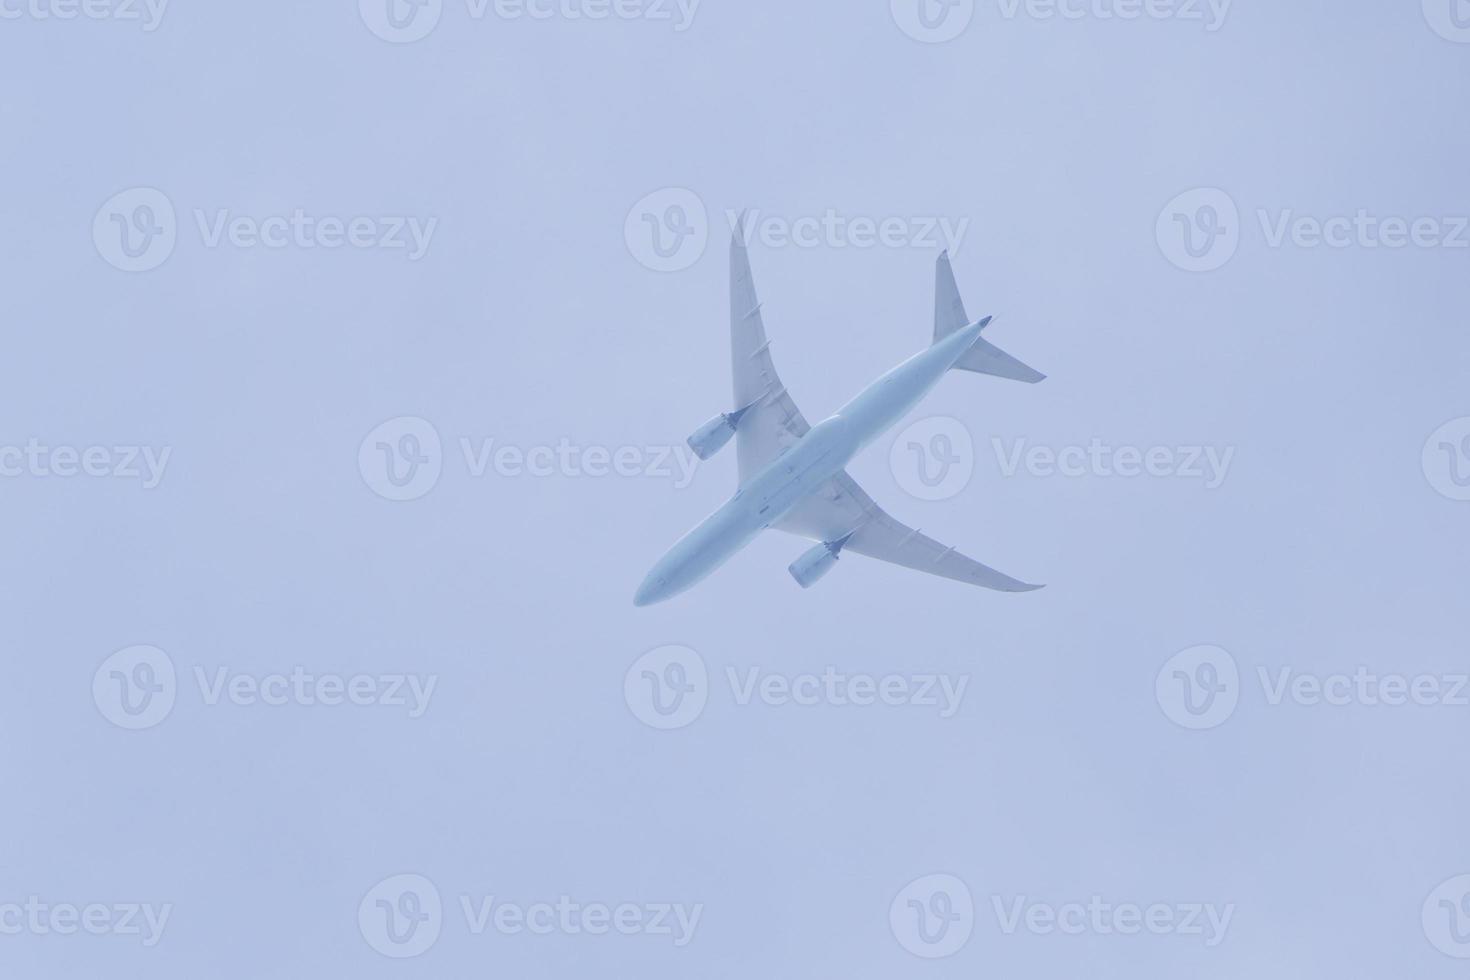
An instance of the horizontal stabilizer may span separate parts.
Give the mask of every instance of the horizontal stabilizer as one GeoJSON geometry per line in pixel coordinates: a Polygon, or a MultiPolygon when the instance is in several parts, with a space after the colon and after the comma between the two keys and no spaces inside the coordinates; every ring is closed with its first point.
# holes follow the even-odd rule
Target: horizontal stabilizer
{"type": "Polygon", "coordinates": [[[969,351],[954,364],[955,368],[1033,384],[1045,379],[1046,376],[996,347],[981,337],[969,351]]]}

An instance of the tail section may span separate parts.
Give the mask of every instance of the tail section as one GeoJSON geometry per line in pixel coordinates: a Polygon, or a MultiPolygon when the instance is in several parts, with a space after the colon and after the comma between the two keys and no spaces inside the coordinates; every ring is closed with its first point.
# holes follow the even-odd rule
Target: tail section
{"type": "MultiPolygon", "coordinates": [[[[1035,384],[1044,379],[1044,375],[996,347],[981,337],[970,350],[955,364],[954,368],[1035,384]]],[[[933,341],[938,342],[971,322],[966,312],[947,252],[939,257],[936,274],[936,299],[933,341]]]]}

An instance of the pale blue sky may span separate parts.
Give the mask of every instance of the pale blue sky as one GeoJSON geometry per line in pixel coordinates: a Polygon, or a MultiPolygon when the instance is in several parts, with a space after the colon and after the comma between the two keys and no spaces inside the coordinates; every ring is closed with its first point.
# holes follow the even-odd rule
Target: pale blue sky
{"type": "MultiPolygon", "coordinates": [[[[0,811],[0,927],[9,902],[171,906],[162,936],[0,934],[0,973],[23,978],[620,976],[1455,977],[1470,946],[1435,937],[1436,887],[1470,870],[1462,744],[1467,706],[1273,703],[1266,676],[1398,675],[1446,684],[1470,669],[1463,625],[1468,510],[1452,477],[1420,460],[1431,433],[1470,414],[1467,247],[1271,244],[1280,221],[1427,217],[1452,245],[1468,196],[1470,46],[1434,4],[1234,3],[1215,25],[1179,17],[1101,18],[1120,3],[1067,4],[1077,20],[985,0],[955,39],[934,45],[907,35],[887,3],[704,0],[681,31],[677,4],[624,3],[628,18],[511,18],[444,0],[432,31],[410,44],[375,37],[357,3],[167,4],[158,22],[40,18],[47,0],[6,0],[0,26],[5,357],[0,454],[12,682],[0,687],[10,804],[0,811]],[[695,591],[658,608],[634,609],[631,594],[657,555],[733,491],[732,453],[677,481],[654,458],[729,404],[725,212],[748,207],[781,224],[811,217],[967,222],[953,264],[972,315],[997,314],[988,337],[1050,376],[1034,388],[967,374],[946,379],[913,418],[954,418],[975,444],[969,484],[937,502],[909,494],[885,439],[851,471],[892,514],[1046,591],[995,595],[853,557],[805,593],[785,571],[806,545],[771,532],[695,591]],[[702,907],[690,943],[655,935],[475,934],[460,903],[558,901],[702,907]],[[1224,938],[1007,932],[995,904],[1089,902],[1232,906],[1224,938]],[[991,440],[1014,446],[1200,447],[1234,454],[1217,489],[1185,476],[1005,474],[991,440]],[[790,679],[831,669],[850,676],[967,679],[952,717],[926,706],[740,703],[749,671],[790,679]],[[889,912],[911,881],[938,873],[963,881],[976,908],[970,938],[943,960],[911,956],[889,912]],[[1238,666],[1237,709],[1217,727],[1187,731],[1156,697],[1156,678],[1175,654],[1209,643],[1238,666]],[[691,190],[708,215],[708,248],[673,272],[648,269],[624,235],[636,203],[669,187],[691,190]],[[624,678],[644,654],[669,644],[694,650],[707,670],[702,714],[670,732],[645,725],[624,678]],[[423,714],[390,704],[258,703],[250,688],[296,669],[340,679],[434,678],[423,714]],[[375,885],[402,873],[430,880],[443,902],[439,937],[414,959],[374,951],[375,885]],[[156,646],[175,668],[172,710],[141,731],[108,720],[114,652],[156,646]],[[1213,272],[1180,269],[1167,204],[1199,188],[1221,191],[1239,217],[1213,272]],[[625,476],[470,465],[494,448],[627,451],[625,476]],[[163,229],[133,189],[154,188],[174,211],[172,248],[148,271],[126,272],[114,216],[163,229]],[[378,443],[429,453],[432,490],[406,501],[371,473],[378,443]],[[153,488],[127,475],[128,448],[169,453],[153,488]],[[72,475],[54,448],[92,449],[102,476],[72,475]],[[347,228],[366,217],[359,245],[320,246],[347,228]],[[379,247],[419,227],[424,249],[379,247]]],[[[935,242],[859,248],[841,235],[810,247],[755,241],[750,252],[778,367],[806,416],[816,420],[929,340],[935,242]]]]}

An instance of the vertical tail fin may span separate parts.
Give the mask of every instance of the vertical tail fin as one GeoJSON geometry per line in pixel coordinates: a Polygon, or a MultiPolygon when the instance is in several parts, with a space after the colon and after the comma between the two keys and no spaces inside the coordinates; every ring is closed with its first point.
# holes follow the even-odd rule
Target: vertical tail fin
{"type": "MultiPolygon", "coordinates": [[[[947,251],[940,255],[937,265],[934,331],[934,342],[939,341],[970,323],[954,274],[947,251]]],[[[1044,379],[1044,375],[996,347],[981,337],[969,351],[955,364],[954,368],[1035,384],[1044,379]]]]}
{"type": "Polygon", "coordinates": [[[970,323],[960,294],[947,251],[939,257],[936,272],[936,297],[933,338],[936,343],[970,323]]]}

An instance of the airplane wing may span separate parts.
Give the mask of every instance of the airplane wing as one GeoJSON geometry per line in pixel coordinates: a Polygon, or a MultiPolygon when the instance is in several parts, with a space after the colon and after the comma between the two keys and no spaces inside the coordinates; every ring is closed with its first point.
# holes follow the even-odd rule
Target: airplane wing
{"type": "Polygon", "coordinates": [[[750,407],[738,426],[736,436],[739,476],[741,484],[774,460],[809,431],[810,427],[779,378],[771,355],[745,243],[742,217],[734,232],[730,257],[731,305],[731,352],[735,410],[750,407]]]}
{"type": "Polygon", "coordinates": [[[850,535],[841,549],[935,575],[1003,592],[1028,592],[1043,587],[1022,582],[977,562],[897,521],[876,504],[846,472],[842,472],[812,493],[772,526],[815,541],[836,542],[850,535]]]}

